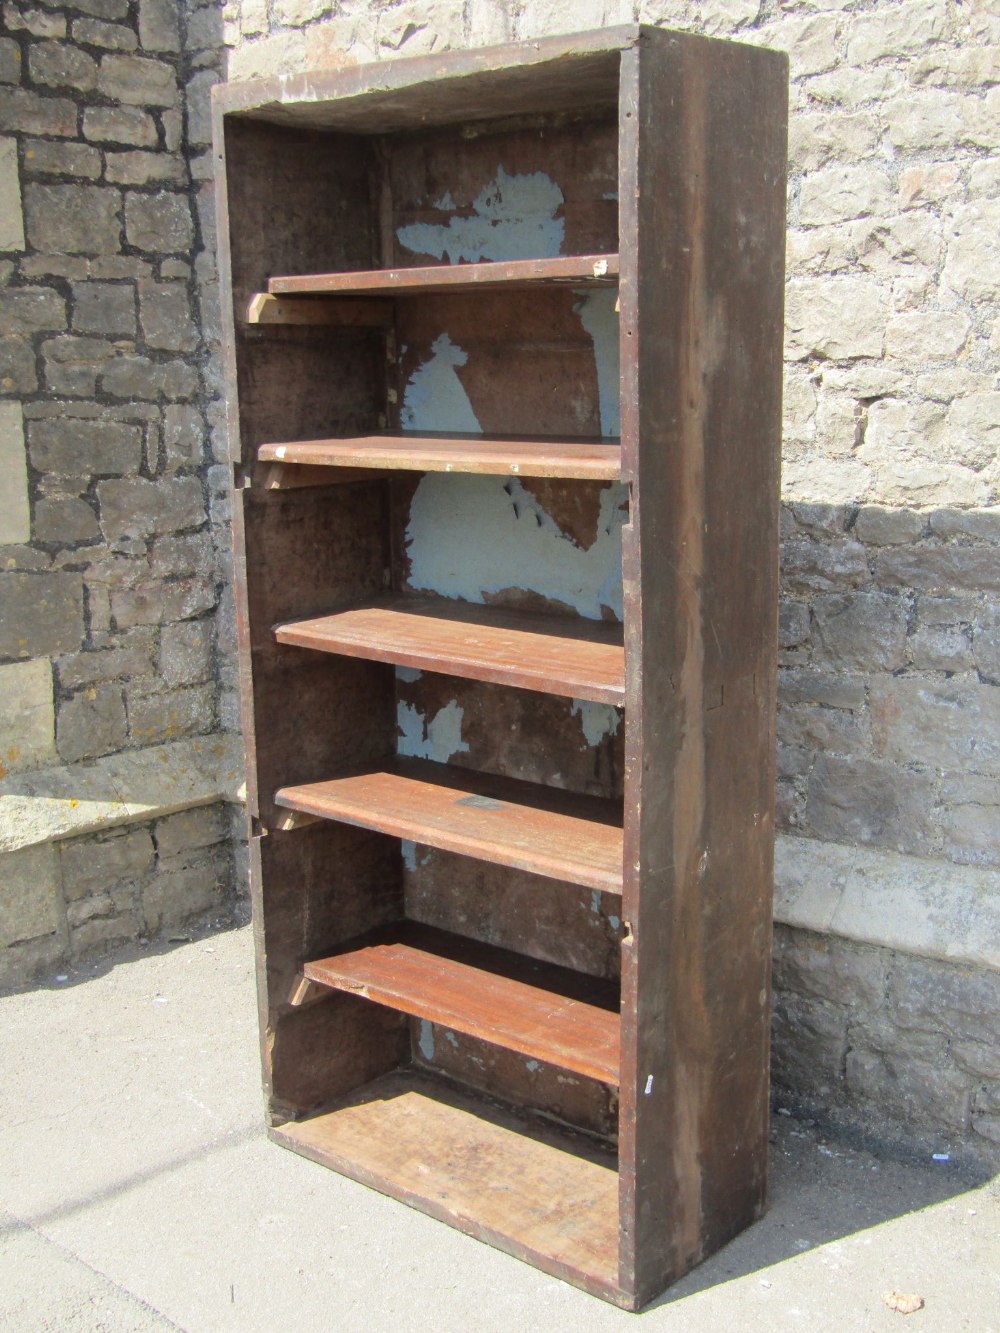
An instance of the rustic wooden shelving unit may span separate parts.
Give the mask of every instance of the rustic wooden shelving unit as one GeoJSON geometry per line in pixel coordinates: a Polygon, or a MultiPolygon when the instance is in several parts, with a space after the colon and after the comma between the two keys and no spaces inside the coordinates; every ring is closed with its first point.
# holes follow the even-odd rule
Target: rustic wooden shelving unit
{"type": "Polygon", "coordinates": [[[488,50],[216,88],[214,106],[238,606],[263,1063],[274,1138],[626,1308],[637,1308],[760,1214],[765,1194],[786,61],[774,52],[632,26],[488,50]]]}

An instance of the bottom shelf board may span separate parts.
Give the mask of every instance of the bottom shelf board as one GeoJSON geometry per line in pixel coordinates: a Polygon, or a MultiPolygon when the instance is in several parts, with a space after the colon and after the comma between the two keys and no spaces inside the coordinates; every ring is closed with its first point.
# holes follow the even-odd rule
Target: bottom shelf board
{"type": "Polygon", "coordinates": [[[419,1209],[471,1235],[616,1304],[629,1304],[618,1288],[618,1176],[614,1159],[582,1137],[539,1126],[422,1071],[400,1070],[376,1080],[329,1111],[304,1121],[287,1123],[271,1132],[277,1141],[345,1175],[419,1209]]]}

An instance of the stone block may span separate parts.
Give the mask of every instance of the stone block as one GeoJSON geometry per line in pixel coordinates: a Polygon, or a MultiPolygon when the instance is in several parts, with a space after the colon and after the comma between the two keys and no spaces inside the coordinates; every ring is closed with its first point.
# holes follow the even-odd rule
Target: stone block
{"type": "Polygon", "coordinates": [[[211,620],[193,620],[162,626],[160,642],[159,667],[163,680],[169,685],[176,686],[203,682],[211,677],[213,629],[211,620]]]}
{"type": "Polygon", "coordinates": [[[91,542],[101,535],[94,508],[84,498],[71,496],[56,496],[41,499],[35,504],[34,523],[34,538],[38,542],[72,546],[78,543],[91,542]]]}
{"type": "Polygon", "coordinates": [[[864,543],[877,546],[910,544],[923,534],[927,526],[926,517],[917,511],[904,508],[890,508],[865,504],[859,511],[854,528],[855,535],[864,543]]]}
{"type": "Polygon", "coordinates": [[[169,536],[158,538],[155,542],[149,558],[149,571],[154,577],[169,578],[179,575],[202,573],[213,566],[214,549],[211,532],[205,529],[175,537],[169,536]]]}
{"type": "MultiPolygon", "coordinates": [[[[1000,453],[1000,392],[991,391],[963,395],[952,403],[948,413],[949,452],[976,468],[986,468],[1000,453]]],[[[991,517],[995,532],[1000,522],[1000,511],[994,511],[991,517]]]]}
{"type": "Polygon", "coordinates": [[[111,594],[111,606],[116,625],[121,629],[144,625],[155,625],[195,618],[214,608],[217,601],[214,580],[205,576],[173,580],[167,584],[158,579],[139,584],[132,588],[114,588],[111,594]]]}
{"type": "Polygon", "coordinates": [[[70,88],[85,92],[94,89],[97,81],[97,63],[92,57],[73,45],[49,41],[32,44],[29,51],[29,66],[30,78],[34,83],[59,88],[70,88]]]}
{"type": "Polygon", "coordinates": [[[189,52],[205,51],[214,52],[220,50],[223,44],[222,34],[223,22],[221,8],[214,4],[209,4],[188,12],[185,39],[185,49],[189,52]]]}
{"type": "Polygon", "coordinates": [[[0,948],[54,934],[61,929],[57,854],[52,844],[41,845],[3,854],[0,858],[0,881],[4,885],[0,896],[0,948]]]}
{"type": "Polygon", "coordinates": [[[948,251],[942,277],[943,284],[967,300],[993,302],[1000,300],[1000,198],[975,200],[955,210],[949,229],[948,251]]]}
{"type": "Polygon", "coordinates": [[[817,542],[804,538],[784,541],[781,550],[782,588],[790,594],[856,588],[871,582],[865,549],[859,542],[850,538],[817,542]]]}
{"type": "Polygon", "coordinates": [[[126,717],[121,687],[116,684],[109,683],[89,687],[59,705],[56,736],[57,748],[62,759],[69,763],[110,753],[121,748],[127,741],[126,717]]]}
{"type": "Polygon", "coordinates": [[[199,388],[198,373],[193,367],[178,359],[161,362],[155,362],[145,357],[128,354],[117,357],[108,364],[102,376],[102,388],[109,396],[130,400],[148,400],[157,401],[164,397],[173,400],[189,400],[197,394],[199,388]]]}
{"type": "Polygon", "coordinates": [[[193,856],[185,866],[160,872],[147,881],[142,893],[142,909],[147,931],[151,934],[159,933],[202,915],[221,909],[231,874],[228,855],[219,849],[209,849],[193,856]]]}
{"type": "Polygon", "coordinates": [[[876,584],[888,588],[909,588],[932,593],[947,593],[961,590],[972,592],[1000,592],[1000,562],[994,549],[952,543],[947,545],[890,548],[877,553],[874,574],[876,584]]]}
{"type": "Polygon", "coordinates": [[[141,45],[146,51],[179,52],[181,48],[177,5],[171,0],[139,0],[139,36],[141,45]]]}
{"type": "Polygon", "coordinates": [[[848,29],[847,60],[852,65],[860,65],[890,55],[894,57],[920,50],[932,42],[937,42],[946,34],[948,27],[948,8],[943,0],[911,0],[905,5],[891,7],[853,16],[848,29]]]}
{"type": "Polygon", "coordinates": [[[107,539],[112,541],[125,537],[148,537],[198,526],[205,521],[204,497],[200,480],[193,478],[168,478],[155,481],[136,479],[100,481],[97,486],[102,528],[107,539]]]}
{"type": "Polygon", "coordinates": [[[812,751],[818,750],[849,754],[868,747],[870,732],[869,722],[864,714],[829,707],[811,707],[800,704],[790,706],[782,702],[779,708],[777,722],[777,737],[784,745],[799,747],[812,751]]]}
{"type": "Polygon", "coordinates": [[[858,451],[858,455],[875,463],[895,456],[936,460],[943,455],[946,432],[946,409],[939,403],[901,401],[885,399],[870,405],[864,443],[858,451]]]}
{"type": "Polygon", "coordinates": [[[189,201],[186,195],[161,192],[151,195],[128,192],[125,201],[125,224],[128,243],[140,250],[160,254],[188,253],[193,239],[193,225],[189,201]]]}
{"type": "Polygon", "coordinates": [[[72,957],[76,960],[111,950],[139,937],[141,930],[140,923],[134,915],[127,914],[89,920],[70,931],[70,946],[72,957]]]}
{"type": "Polygon", "coordinates": [[[95,837],[77,838],[59,843],[63,889],[67,902],[74,902],[108,890],[119,884],[137,885],[153,868],[155,851],[149,826],[142,826],[134,829],[118,830],[95,837]]]}
{"type": "Polygon", "coordinates": [[[778,688],[778,701],[784,705],[807,704],[829,708],[857,711],[864,708],[866,697],[865,682],[863,678],[852,678],[846,674],[799,670],[783,670],[779,673],[778,688]]]}
{"type": "Polygon", "coordinates": [[[946,854],[959,863],[977,865],[1000,865],[1000,792],[994,779],[970,774],[953,774],[946,776],[942,784],[942,822],[946,854]]]}
{"type": "Polygon", "coordinates": [[[934,359],[952,359],[960,354],[972,328],[967,316],[959,312],[932,311],[903,313],[893,316],[888,323],[886,331],[886,356],[912,364],[934,359]]]}
{"type": "Polygon", "coordinates": [[[25,170],[27,175],[34,177],[49,175],[71,175],[91,180],[99,179],[102,168],[99,150],[84,144],[78,143],[32,139],[26,141],[25,154],[25,170]]]}
{"type": "Polygon", "coordinates": [[[177,81],[174,67],[165,62],[133,55],[110,54],[102,57],[97,88],[106,98],[128,105],[160,107],[172,107],[177,99],[177,81]]]}
{"type": "Polygon", "coordinates": [[[128,52],[135,51],[139,41],[132,29],[122,24],[108,23],[98,19],[84,18],[75,20],[72,25],[72,36],[74,41],[85,45],[117,51],[128,52]]]}
{"type": "Polygon", "coordinates": [[[36,249],[52,253],[102,253],[115,252],[119,249],[120,228],[118,213],[121,206],[120,191],[92,185],[29,184],[25,191],[28,240],[36,249]]]}
{"type": "Polygon", "coordinates": [[[893,194],[889,178],[884,170],[872,163],[858,166],[833,166],[810,173],[803,179],[800,196],[798,221],[803,227],[841,222],[888,211],[893,194]]]}
{"type": "Polygon", "coordinates": [[[131,283],[116,283],[87,282],[73,285],[72,327],[75,332],[104,334],[119,337],[135,338],[136,329],[135,293],[131,283]]]}
{"type": "Polygon", "coordinates": [[[932,512],[929,517],[931,527],[935,534],[944,538],[967,538],[971,540],[989,542],[995,545],[1000,545],[1000,508],[980,508],[967,510],[957,509],[939,509],[932,512]]]}
{"type": "Polygon", "coordinates": [[[779,609],[778,643],[780,648],[791,648],[796,647],[808,641],[810,634],[810,617],[809,608],[806,603],[782,599],[779,609]]]}
{"type": "Polygon", "coordinates": [[[41,38],[60,38],[65,36],[67,31],[67,20],[63,14],[48,12],[43,8],[35,8],[29,3],[14,3],[9,0],[3,7],[3,26],[6,31],[24,33],[41,38]]]}
{"type": "Polygon", "coordinates": [[[66,303],[60,295],[49,287],[22,287],[18,288],[0,288],[0,323],[8,333],[28,336],[37,332],[66,329],[66,303]]]}
{"type": "Polygon", "coordinates": [[[0,341],[0,390],[5,394],[31,394],[38,388],[35,354],[31,344],[22,336],[1,336],[0,341]]]}
{"type": "Polygon", "coordinates": [[[134,150],[130,151],[106,151],[106,180],[117,184],[130,185],[145,185],[163,182],[182,183],[185,175],[183,162],[175,153],[151,151],[134,150]]]}
{"type": "Polygon", "coordinates": [[[856,1045],[847,1052],[845,1078],[850,1095],[856,1103],[875,1106],[894,1119],[923,1127],[936,1126],[951,1132],[966,1133],[970,1127],[971,1079],[960,1071],[938,1062],[917,1061],[904,1049],[883,1052],[856,1045]]]}
{"type": "Polygon", "coordinates": [[[100,144],[123,144],[148,148],[157,146],[159,139],[157,126],[149,113],[137,107],[118,106],[87,108],[84,113],[84,134],[87,139],[100,144]]]}
{"type": "Polygon", "coordinates": [[[32,421],[29,426],[29,449],[33,467],[42,472],[69,475],[126,475],[138,471],[142,460],[142,432],[139,426],[108,419],[85,419],[65,417],[32,421]]]}
{"type": "Polygon", "coordinates": [[[189,857],[193,851],[219,844],[227,839],[229,830],[225,809],[220,803],[174,814],[156,822],[153,828],[153,837],[161,863],[172,858],[189,857]]]}
{"type": "Polygon", "coordinates": [[[853,593],[817,596],[813,603],[813,656],[817,664],[855,671],[876,670],[892,671],[906,664],[907,603],[901,598],[884,592],[865,591],[853,593]]]}
{"type": "Polygon", "coordinates": [[[772,1021],[772,1079],[777,1086],[793,1092],[808,1091],[809,1095],[830,1098],[838,1090],[847,1044],[847,1009],[823,1000],[787,992],[775,994],[772,1021]]]}
{"type": "Polygon", "coordinates": [[[789,127],[789,164],[793,173],[814,171],[832,163],[862,161],[872,156],[877,149],[879,135],[876,122],[866,108],[863,112],[850,114],[800,112],[792,117],[789,127]]]}
{"type": "Polygon", "coordinates": [[[1000,772],[1000,688],[956,680],[922,680],[911,678],[873,679],[870,689],[874,732],[878,754],[899,763],[921,763],[944,769],[989,773],[1000,772]]]}
{"type": "Polygon", "coordinates": [[[67,98],[45,97],[26,89],[0,87],[0,131],[22,132],[31,134],[75,138],[77,131],[77,107],[74,101],[67,98]]]}
{"type": "Polygon", "coordinates": [[[11,772],[40,767],[56,759],[54,740],[54,710],[51,665],[47,657],[0,666],[0,778],[11,772]]]}
{"type": "Polygon", "coordinates": [[[5,480],[0,490],[0,545],[26,543],[30,538],[30,509],[22,408],[19,402],[0,402],[0,472],[5,480]]]}
{"type": "Polygon", "coordinates": [[[835,361],[881,356],[887,313],[886,297],[877,283],[849,277],[835,277],[827,279],[807,278],[793,279],[786,288],[786,356],[793,361],[818,356],[835,361]]]}
{"type": "Polygon", "coordinates": [[[211,87],[220,81],[220,76],[215,70],[201,70],[189,80],[186,86],[186,99],[188,115],[188,130],[189,142],[193,145],[206,146],[212,142],[211,116],[211,87]]]}
{"type": "Polygon", "coordinates": [[[141,282],[139,286],[140,325],[147,345],[154,348],[175,351],[190,351],[198,347],[199,337],[192,315],[189,294],[186,284],[141,282]]]}
{"type": "Polygon", "coordinates": [[[0,655],[13,658],[35,658],[75,651],[80,647],[84,634],[82,583],[80,575],[72,573],[7,573],[0,574],[0,655]]]}
{"type": "Polygon", "coordinates": [[[21,75],[21,55],[19,46],[14,40],[8,37],[2,37],[0,41],[0,83],[7,84],[19,84],[21,75]]]}
{"type": "Polygon", "coordinates": [[[911,1029],[941,1031],[958,1040],[980,1042],[995,1045],[1000,1026],[1000,974],[992,969],[964,966],[925,959],[902,956],[898,959],[891,978],[888,1000],[892,1012],[898,1015],[898,1023],[911,1029]]]}
{"type": "Polygon", "coordinates": [[[111,895],[106,893],[100,893],[68,904],[66,913],[68,926],[72,930],[86,922],[98,918],[107,918],[114,914],[115,908],[111,895]]]}
{"type": "Polygon", "coordinates": [[[958,672],[972,669],[973,658],[970,632],[961,626],[953,625],[922,625],[910,636],[909,643],[912,665],[919,670],[932,670],[958,672]]]}
{"type": "Polygon", "coordinates": [[[22,202],[16,140],[12,137],[1,137],[0,142],[0,251],[22,251],[25,247],[22,202]]]}
{"type": "Polygon", "coordinates": [[[215,690],[211,683],[201,685],[175,688],[154,694],[132,690],[128,690],[128,715],[129,733],[134,740],[142,744],[172,741],[188,736],[207,733],[215,727],[215,690]]]}
{"type": "Polygon", "coordinates": [[[167,468],[172,469],[201,466],[204,457],[206,441],[206,426],[200,410],[193,406],[170,404],[164,408],[164,420],[163,441],[165,447],[167,468]]]}
{"type": "Polygon", "coordinates": [[[819,754],[809,780],[804,821],[806,831],[819,838],[847,844],[869,844],[917,854],[931,851],[933,836],[934,783],[931,775],[855,756],[819,754]]]}
{"type": "Polygon", "coordinates": [[[888,981],[890,953],[885,950],[858,945],[832,935],[826,936],[779,925],[774,930],[774,985],[776,990],[827,1001],[853,1009],[863,1006],[876,1009],[884,1003],[888,981]]]}
{"type": "Polygon", "coordinates": [[[70,690],[99,681],[109,681],[153,674],[153,658],[154,642],[151,627],[138,627],[118,637],[113,646],[98,650],[90,650],[57,659],[56,664],[60,686],[65,690],[70,690]]]}
{"type": "Polygon", "coordinates": [[[1000,606],[992,602],[985,605],[976,615],[972,630],[973,638],[973,652],[976,668],[984,678],[996,683],[1000,683],[1000,606]]]}

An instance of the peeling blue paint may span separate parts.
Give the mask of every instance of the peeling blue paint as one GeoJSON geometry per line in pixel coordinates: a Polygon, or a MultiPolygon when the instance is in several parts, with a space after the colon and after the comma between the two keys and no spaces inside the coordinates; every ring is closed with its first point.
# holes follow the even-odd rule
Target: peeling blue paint
{"type": "MultiPolygon", "coordinates": [[[[398,227],[396,234],[401,245],[412,252],[448,259],[449,263],[553,257],[560,254],[564,237],[564,220],[556,216],[564,201],[563,193],[557,184],[543,172],[509,175],[501,164],[494,179],[485,186],[473,202],[471,215],[450,217],[445,223],[419,223],[398,227]]],[[[443,212],[455,210],[455,205],[449,192],[434,205],[443,212]]]]}
{"type": "Polygon", "coordinates": [[[450,1030],[446,1030],[445,1037],[452,1047],[457,1048],[459,1044],[456,1034],[450,1030]]]}
{"type": "Polygon", "coordinates": [[[428,1061],[433,1061],[435,1052],[435,1042],[432,1024],[427,1019],[420,1019],[418,1045],[422,1055],[428,1061]]]}
{"type": "Polygon", "coordinates": [[[591,911],[595,914],[599,914],[601,905],[601,896],[600,891],[596,890],[592,891],[591,904],[591,911]]]}
{"type": "Polygon", "coordinates": [[[447,333],[443,333],[432,343],[432,357],[416,369],[404,389],[401,422],[405,429],[452,431],[467,434],[482,434],[482,429],[455,368],[465,365],[469,355],[455,344],[447,333]]]}
{"type": "Polygon", "coordinates": [[[585,551],[566,536],[517,478],[503,483],[497,478],[429,472],[420,481],[411,504],[406,538],[412,588],[483,604],[487,594],[519,587],[573,607],[581,616],[600,620],[608,610],[618,619],[622,618],[621,529],[627,506],[627,488],[616,482],[602,490],[597,540],[585,551]]]}
{"type": "Polygon", "coordinates": [[[538,1061],[530,1058],[526,1063],[526,1069],[530,1072],[535,1072],[540,1066],[538,1061]]]}
{"type": "Polygon", "coordinates": [[[590,746],[597,746],[604,738],[616,735],[622,722],[622,714],[615,706],[573,698],[571,711],[574,716],[579,716],[584,736],[590,746]]]}
{"type": "Polygon", "coordinates": [[[399,735],[397,746],[398,755],[430,759],[436,762],[446,763],[455,754],[468,752],[470,746],[462,739],[461,730],[465,712],[454,699],[439,710],[432,718],[428,718],[411,704],[400,700],[397,707],[397,724],[399,735]]]}
{"type": "Polygon", "coordinates": [[[612,929],[617,930],[621,923],[620,918],[616,915],[610,915],[608,919],[612,929]]]}
{"type": "Polygon", "coordinates": [[[397,666],[395,670],[396,679],[401,682],[406,683],[414,683],[421,679],[422,673],[420,669],[411,668],[403,666],[397,666]]]}
{"type": "Polygon", "coordinates": [[[598,384],[599,405],[602,436],[620,436],[620,357],[619,318],[616,310],[617,292],[612,288],[601,288],[583,295],[574,308],[585,330],[593,341],[598,384]]]}
{"type": "Polygon", "coordinates": [[[415,871],[417,867],[416,850],[416,843],[411,840],[405,839],[401,839],[401,852],[404,865],[410,872],[415,871]]]}

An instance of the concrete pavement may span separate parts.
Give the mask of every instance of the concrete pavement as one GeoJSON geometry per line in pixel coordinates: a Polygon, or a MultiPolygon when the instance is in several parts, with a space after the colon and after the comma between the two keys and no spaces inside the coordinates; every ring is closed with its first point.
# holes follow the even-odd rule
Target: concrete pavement
{"type": "Polygon", "coordinates": [[[877,1333],[881,1330],[1000,1332],[1000,1179],[975,1185],[948,1163],[905,1164],[853,1150],[783,1116],[775,1117],[771,1206],[767,1217],[637,1317],[622,1313],[477,1242],[268,1142],[262,1128],[249,929],[218,932],[159,952],[135,953],[0,1001],[4,1073],[0,1089],[0,1328],[13,1333],[182,1329],[189,1333],[262,1333],[293,1326],[340,1333],[405,1330],[574,1333],[632,1328],[654,1331],[877,1333]],[[925,1308],[908,1317],[888,1310],[881,1296],[894,1289],[923,1295],[925,1308]]]}

